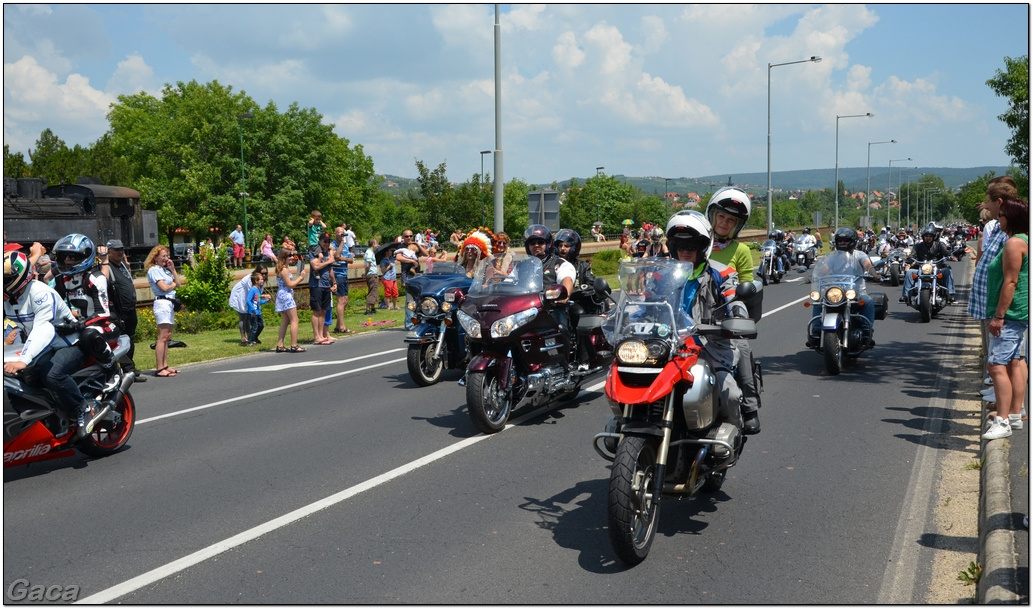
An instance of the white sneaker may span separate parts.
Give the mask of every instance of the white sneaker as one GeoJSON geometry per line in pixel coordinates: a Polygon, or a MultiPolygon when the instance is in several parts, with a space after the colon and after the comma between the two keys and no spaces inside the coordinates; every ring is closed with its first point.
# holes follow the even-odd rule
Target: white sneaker
{"type": "Polygon", "coordinates": [[[1012,430],[1008,420],[999,417],[995,417],[988,429],[982,436],[982,438],[988,440],[999,439],[1009,437],[1012,435],[1012,430]]]}
{"type": "Polygon", "coordinates": [[[1021,430],[1023,427],[1023,423],[1020,415],[1009,415],[1009,425],[1012,430],[1021,430]]]}
{"type": "Polygon", "coordinates": [[[992,395],[995,391],[994,387],[990,387],[980,390],[980,394],[984,396],[988,395],[992,395]]]}
{"type": "Polygon", "coordinates": [[[991,377],[990,378],[989,376],[984,378],[983,383],[984,385],[991,386],[993,385],[993,381],[991,377]]]}
{"type": "Polygon", "coordinates": [[[982,396],[982,400],[986,402],[996,402],[996,397],[995,393],[992,392],[990,393],[982,396]]]}

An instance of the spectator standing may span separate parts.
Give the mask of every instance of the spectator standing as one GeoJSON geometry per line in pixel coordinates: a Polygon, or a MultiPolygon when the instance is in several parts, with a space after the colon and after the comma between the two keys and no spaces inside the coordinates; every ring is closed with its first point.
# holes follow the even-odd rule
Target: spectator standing
{"type": "Polygon", "coordinates": [[[370,315],[375,313],[377,304],[379,297],[379,271],[375,255],[375,250],[379,244],[376,238],[371,238],[368,242],[368,247],[364,255],[364,275],[367,286],[367,290],[365,314],[370,315]]]}
{"type": "Polygon", "coordinates": [[[247,303],[248,313],[250,317],[249,322],[250,329],[248,339],[248,346],[252,346],[260,343],[259,337],[265,326],[261,306],[269,302],[264,296],[265,275],[260,270],[255,270],[250,276],[251,286],[248,291],[246,299],[247,303]]]}
{"type": "Polygon", "coordinates": [[[987,308],[988,291],[987,278],[989,264],[1003,247],[1008,237],[1001,229],[997,220],[1000,204],[1006,199],[1014,199],[1018,197],[1015,181],[1007,176],[998,176],[989,181],[984,201],[979,208],[989,210],[990,219],[984,226],[984,235],[976,260],[969,297],[968,312],[971,317],[981,322],[982,354],[988,354],[989,319],[992,315],[987,308]]]}
{"type": "Polygon", "coordinates": [[[457,227],[452,233],[450,237],[450,242],[456,246],[457,250],[461,249],[463,242],[465,238],[465,233],[457,227]]]}
{"type": "Polygon", "coordinates": [[[314,335],[313,344],[320,345],[329,345],[337,340],[328,335],[326,326],[324,322],[325,313],[331,309],[331,292],[336,291],[337,285],[332,269],[335,253],[332,243],[332,237],[327,233],[320,235],[317,247],[310,255],[309,261],[311,270],[309,281],[311,320],[314,335]]]}
{"type": "Polygon", "coordinates": [[[352,229],[352,226],[349,224],[343,224],[344,230],[344,240],[347,247],[347,252],[350,254],[354,254],[354,249],[356,242],[356,236],[352,229]]]}
{"type": "MultiPolygon", "coordinates": [[[[123,333],[130,338],[130,348],[121,361],[122,369],[127,373],[134,373],[137,382],[145,382],[146,378],[137,371],[134,359],[136,344],[135,335],[138,324],[138,317],[136,309],[137,295],[132,273],[127,261],[123,243],[119,240],[113,239],[108,241],[104,249],[97,248],[102,257],[106,255],[106,262],[101,262],[101,271],[108,280],[109,302],[112,311],[120,321],[123,333]]],[[[41,269],[44,276],[46,272],[41,269]]]]}
{"type": "Polygon", "coordinates": [[[1028,232],[1029,228],[1029,202],[1015,198],[1006,198],[999,205],[999,222],[1002,230],[1008,237],[1003,247],[989,264],[987,274],[987,310],[993,313],[989,326],[989,341],[987,364],[993,383],[997,413],[984,435],[983,439],[995,439],[1007,437],[1023,426],[1021,415],[1028,378],[1025,339],[1029,324],[1028,232]]]}
{"type": "Polygon", "coordinates": [[[260,250],[263,262],[267,262],[275,265],[276,257],[273,247],[273,239],[271,234],[267,234],[264,239],[260,250]]]}
{"type": "Polygon", "coordinates": [[[239,268],[243,266],[243,262],[245,255],[245,240],[241,225],[237,224],[235,230],[230,233],[229,237],[233,244],[232,249],[233,268],[239,268]]]}
{"type": "Polygon", "coordinates": [[[392,310],[398,310],[397,301],[399,293],[398,289],[396,269],[394,259],[385,256],[380,263],[382,276],[381,281],[384,287],[384,301],[387,303],[385,308],[392,310]]]}
{"type": "Polygon", "coordinates": [[[354,332],[345,325],[345,316],[349,302],[349,290],[348,267],[354,261],[351,246],[347,245],[347,225],[341,225],[334,230],[336,238],[333,244],[334,258],[334,263],[332,268],[336,285],[335,293],[337,297],[336,307],[337,315],[337,321],[334,332],[341,334],[350,334],[354,332]]]}
{"type": "MultiPolygon", "coordinates": [[[[244,275],[232,289],[229,298],[229,304],[238,314],[238,327],[241,337],[241,346],[248,346],[250,333],[250,315],[247,302],[248,293],[252,285],[252,275],[244,275]]],[[[268,269],[264,264],[259,264],[254,271],[268,277],[268,269]]]]}
{"type": "Polygon", "coordinates": [[[156,361],[156,376],[163,378],[176,376],[179,370],[169,367],[167,359],[168,347],[174,326],[174,305],[171,299],[175,298],[175,290],[181,283],[167,248],[160,245],[153,247],[145,260],[144,265],[154,298],[152,306],[158,329],[155,347],[156,361]]]}
{"type": "Polygon", "coordinates": [[[281,314],[281,322],[278,333],[278,339],[276,349],[277,353],[289,352],[294,353],[307,351],[302,347],[298,346],[298,316],[296,303],[294,299],[294,290],[302,281],[304,274],[304,269],[300,266],[295,266],[299,261],[297,251],[292,248],[281,248],[277,258],[276,271],[279,285],[275,303],[275,311],[281,314]],[[289,326],[292,346],[287,349],[283,343],[289,326]]]}
{"type": "Polygon", "coordinates": [[[400,265],[402,290],[405,292],[404,323],[406,330],[411,330],[414,326],[413,322],[414,312],[409,309],[408,304],[412,299],[405,287],[408,280],[415,277],[419,269],[419,258],[429,256],[429,251],[425,248],[414,242],[414,234],[412,230],[403,230],[400,240],[403,245],[396,251],[395,259],[400,265]]]}

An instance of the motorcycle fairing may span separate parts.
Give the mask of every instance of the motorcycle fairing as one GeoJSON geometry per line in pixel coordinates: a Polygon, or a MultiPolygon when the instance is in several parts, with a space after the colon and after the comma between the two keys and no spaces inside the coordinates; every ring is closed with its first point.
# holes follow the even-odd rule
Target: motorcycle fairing
{"type": "Polygon", "coordinates": [[[38,420],[28,429],[9,442],[4,444],[4,467],[18,466],[33,461],[55,459],[70,456],[75,452],[64,439],[58,439],[38,420]]]}
{"type": "Polygon", "coordinates": [[[677,357],[667,363],[647,387],[637,387],[618,382],[619,365],[611,368],[607,375],[605,386],[605,393],[613,401],[624,404],[647,404],[652,403],[664,397],[676,383],[686,381],[690,383],[695,382],[692,369],[696,363],[702,348],[692,344],[689,348],[691,355],[687,357],[677,357]]]}
{"type": "Polygon", "coordinates": [[[443,321],[440,325],[421,322],[408,332],[403,341],[408,344],[422,344],[433,343],[437,341],[440,335],[445,329],[443,321]]]}

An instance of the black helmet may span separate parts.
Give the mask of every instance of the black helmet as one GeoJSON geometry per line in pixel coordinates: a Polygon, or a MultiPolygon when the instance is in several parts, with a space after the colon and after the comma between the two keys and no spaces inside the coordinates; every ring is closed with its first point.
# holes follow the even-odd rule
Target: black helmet
{"type": "Polygon", "coordinates": [[[810,234],[811,232],[811,227],[807,226],[803,229],[803,233],[806,234],[810,234]]]}
{"type": "Polygon", "coordinates": [[[784,240],[784,234],[782,230],[778,229],[773,229],[769,234],[769,238],[773,240],[784,240]]]}
{"type": "Polygon", "coordinates": [[[931,236],[935,239],[937,232],[936,227],[931,223],[922,229],[921,234],[923,238],[927,235],[931,236]]]}
{"type": "Polygon", "coordinates": [[[543,225],[537,224],[533,224],[526,229],[524,233],[524,239],[525,251],[528,255],[532,255],[530,249],[528,242],[533,239],[543,239],[546,243],[546,247],[545,251],[548,252],[552,249],[553,237],[551,231],[543,225]]]}
{"type": "MultiPolygon", "coordinates": [[[[582,243],[578,233],[570,229],[560,229],[556,234],[553,240],[554,243],[564,242],[570,245],[570,249],[565,259],[573,263],[577,262],[582,243]]],[[[559,254],[557,249],[557,255],[559,254]]]]}
{"type": "Polygon", "coordinates": [[[856,231],[849,227],[843,227],[834,232],[834,246],[836,250],[850,252],[854,250],[858,241],[858,235],[856,231]]]}

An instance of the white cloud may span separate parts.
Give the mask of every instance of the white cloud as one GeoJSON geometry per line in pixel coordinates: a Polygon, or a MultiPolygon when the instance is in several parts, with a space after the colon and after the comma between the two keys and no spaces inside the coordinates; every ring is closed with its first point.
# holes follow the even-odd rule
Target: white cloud
{"type": "Polygon", "coordinates": [[[153,70],[139,54],[133,54],[117,64],[116,70],[105,86],[105,90],[115,96],[122,93],[133,93],[144,91],[155,96],[160,96],[160,87],[156,81],[153,70]]]}
{"type": "Polygon", "coordinates": [[[581,66],[585,60],[586,54],[579,46],[573,32],[568,31],[561,34],[558,39],[552,50],[552,57],[554,62],[567,69],[572,69],[581,66]]]}
{"type": "Polygon", "coordinates": [[[631,58],[631,45],[624,41],[621,32],[615,27],[605,24],[600,24],[591,28],[584,36],[586,43],[593,43],[596,48],[592,51],[592,55],[600,58],[599,65],[599,70],[604,77],[618,75],[624,72],[629,66],[631,58]]]}

